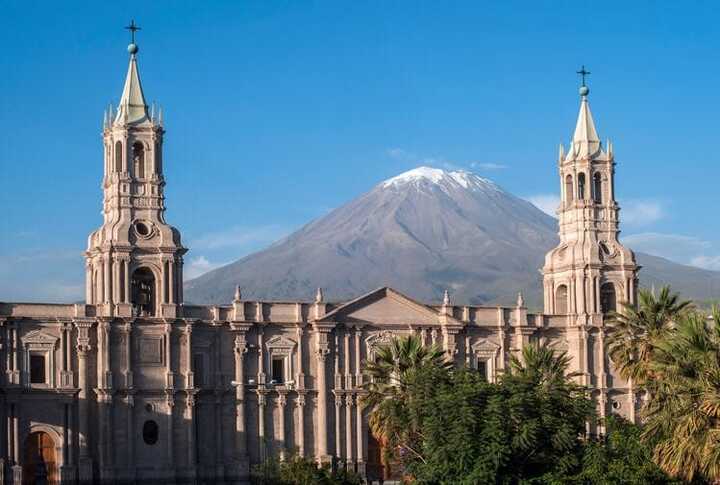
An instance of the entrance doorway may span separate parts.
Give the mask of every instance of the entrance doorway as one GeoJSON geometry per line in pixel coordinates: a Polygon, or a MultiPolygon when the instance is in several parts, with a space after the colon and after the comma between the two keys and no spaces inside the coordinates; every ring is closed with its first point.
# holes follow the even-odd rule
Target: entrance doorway
{"type": "Polygon", "coordinates": [[[23,466],[22,481],[23,485],[27,485],[36,484],[40,485],[47,484],[55,484],[59,481],[56,457],[55,443],[48,433],[42,432],[34,432],[29,435],[25,443],[23,466]]]}
{"type": "Polygon", "coordinates": [[[389,481],[393,483],[398,482],[402,480],[402,467],[397,463],[393,463],[383,464],[384,446],[372,434],[368,429],[368,461],[366,467],[366,473],[368,481],[378,481],[382,482],[389,481]]]}

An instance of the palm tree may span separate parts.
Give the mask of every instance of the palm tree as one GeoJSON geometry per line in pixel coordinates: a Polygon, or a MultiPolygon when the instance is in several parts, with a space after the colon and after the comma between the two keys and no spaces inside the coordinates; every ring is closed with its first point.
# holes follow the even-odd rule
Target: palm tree
{"type": "Polygon", "coordinates": [[[653,395],[644,409],[645,424],[643,438],[654,445],[653,457],[657,464],[669,474],[691,482],[697,475],[715,483],[720,483],[720,311],[713,309],[713,320],[710,324],[704,314],[693,312],[678,319],[676,331],[657,344],[650,370],[656,381],[653,395]]]}
{"type": "Polygon", "coordinates": [[[521,353],[521,359],[514,355],[511,357],[510,366],[510,374],[520,377],[524,377],[541,386],[553,385],[566,382],[567,378],[575,377],[579,373],[565,374],[569,367],[571,360],[566,351],[558,351],[549,346],[545,343],[532,343],[523,347],[521,353]]]}
{"type": "Polygon", "coordinates": [[[409,421],[406,407],[409,381],[415,372],[431,367],[449,370],[454,365],[447,358],[445,353],[438,345],[425,346],[417,335],[393,337],[388,343],[380,345],[376,348],[374,357],[365,364],[364,373],[368,378],[365,385],[366,394],[362,398],[362,406],[369,410],[369,427],[371,432],[383,448],[383,465],[387,468],[393,450],[402,444],[402,437],[408,429],[409,421]]]}
{"type": "Polygon", "coordinates": [[[652,376],[649,364],[652,360],[655,348],[672,330],[675,320],[691,309],[691,301],[681,300],[677,293],[671,293],[669,286],[664,286],[657,298],[652,291],[640,290],[638,307],[628,303],[622,303],[622,311],[610,313],[608,321],[609,327],[606,343],[610,357],[622,377],[642,387],[650,381],[652,376]]]}

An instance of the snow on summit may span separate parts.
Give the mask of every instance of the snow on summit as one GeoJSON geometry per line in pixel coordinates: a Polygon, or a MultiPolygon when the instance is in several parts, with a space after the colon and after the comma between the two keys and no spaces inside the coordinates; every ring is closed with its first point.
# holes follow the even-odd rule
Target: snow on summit
{"type": "Polygon", "coordinates": [[[407,184],[413,183],[418,184],[425,181],[448,188],[455,186],[459,186],[465,189],[490,189],[496,191],[500,190],[498,186],[493,182],[469,172],[459,170],[457,171],[447,171],[431,167],[421,166],[386,180],[380,184],[382,188],[398,187],[407,184]]]}

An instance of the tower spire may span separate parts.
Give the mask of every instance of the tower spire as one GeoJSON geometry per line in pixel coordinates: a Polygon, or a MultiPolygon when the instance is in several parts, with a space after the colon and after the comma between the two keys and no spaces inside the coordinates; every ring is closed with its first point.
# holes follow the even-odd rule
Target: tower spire
{"type": "Polygon", "coordinates": [[[135,42],[135,33],[140,29],[132,19],[130,26],[124,27],[131,32],[131,41],[127,49],[130,55],[129,65],[124,86],[119,105],[115,123],[136,123],[144,121],[148,119],[148,110],[141,84],[136,59],[139,48],[135,42]]]}
{"type": "Polygon", "coordinates": [[[575,130],[568,155],[577,158],[590,158],[597,153],[600,148],[600,142],[590,108],[588,100],[589,88],[586,84],[586,76],[590,74],[583,65],[581,70],[576,73],[582,76],[582,84],[579,89],[579,93],[581,97],[581,104],[575,130]]]}

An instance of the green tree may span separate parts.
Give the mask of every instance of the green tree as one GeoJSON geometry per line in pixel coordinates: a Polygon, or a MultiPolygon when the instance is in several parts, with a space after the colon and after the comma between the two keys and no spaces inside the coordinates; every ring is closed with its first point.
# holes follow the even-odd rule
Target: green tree
{"type": "Polygon", "coordinates": [[[418,453],[404,455],[404,463],[408,472],[419,483],[540,483],[577,472],[580,462],[585,424],[592,414],[592,404],[586,397],[584,388],[575,384],[565,373],[569,362],[568,357],[542,345],[532,345],[523,350],[522,359],[513,359],[510,372],[501,377],[498,384],[488,384],[478,372],[467,370],[444,373],[438,370],[416,373],[409,389],[410,421],[415,430],[413,447],[418,453]]]}
{"type": "Polygon", "coordinates": [[[655,389],[644,409],[645,423],[643,437],[655,446],[653,456],[656,463],[669,474],[690,481],[699,476],[713,483],[720,483],[720,311],[713,309],[713,317],[710,322],[705,315],[698,312],[688,313],[678,319],[675,331],[658,344],[650,369],[656,380],[655,389]]]}
{"type": "Polygon", "coordinates": [[[683,483],[667,476],[652,460],[653,447],[641,440],[642,428],[618,416],[608,416],[605,420],[606,434],[595,439],[590,440],[584,445],[581,471],[577,475],[567,478],[566,483],[577,483],[597,485],[614,485],[618,484],[637,485],[653,484],[658,485],[683,483]]]}
{"type": "MultiPolygon", "coordinates": [[[[409,420],[406,403],[409,398],[408,391],[408,383],[416,372],[422,369],[433,368],[448,370],[454,365],[446,357],[445,352],[436,345],[424,346],[420,338],[413,335],[392,338],[388,343],[380,345],[376,348],[374,358],[365,364],[364,373],[366,377],[365,394],[362,399],[362,405],[369,410],[369,429],[383,448],[383,465],[388,466],[395,453],[409,444],[407,439],[409,420]]],[[[405,450],[412,452],[412,448],[405,450]]]]}
{"type": "Polygon", "coordinates": [[[359,476],[353,472],[342,469],[338,470],[332,470],[329,465],[319,466],[312,460],[295,454],[287,460],[281,461],[271,459],[253,467],[251,471],[251,484],[256,485],[358,485],[362,482],[359,476]]]}
{"type": "Polygon", "coordinates": [[[664,286],[657,297],[649,290],[640,290],[638,306],[622,303],[622,310],[609,315],[609,328],[606,341],[609,356],[622,377],[632,380],[634,384],[643,387],[653,383],[650,365],[654,358],[655,349],[672,331],[674,321],[691,310],[691,302],[681,299],[677,293],[671,293],[669,286],[664,286]]]}

